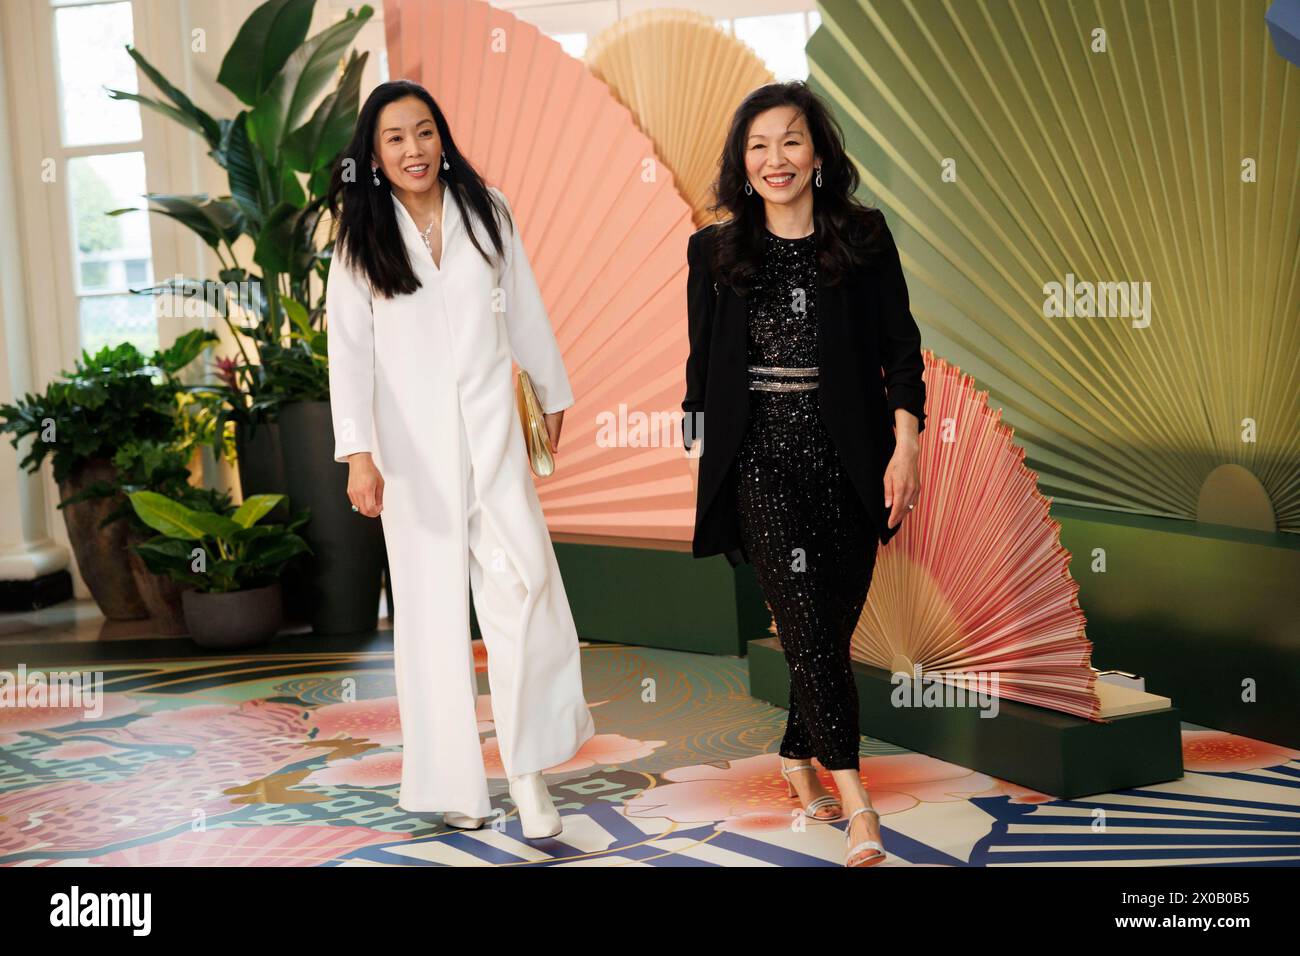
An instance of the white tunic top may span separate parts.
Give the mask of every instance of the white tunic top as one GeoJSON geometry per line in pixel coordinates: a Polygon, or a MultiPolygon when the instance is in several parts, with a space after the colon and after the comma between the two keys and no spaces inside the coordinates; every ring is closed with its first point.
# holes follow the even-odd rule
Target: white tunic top
{"type": "MultiPolygon", "coordinates": [[[[385,483],[382,518],[394,594],[395,664],[404,743],[401,806],[414,810],[455,810],[483,817],[489,812],[474,704],[474,674],[469,642],[469,575],[466,514],[472,493],[527,592],[519,607],[506,610],[520,626],[496,647],[486,632],[494,718],[503,762],[513,776],[567,761],[595,730],[581,692],[578,639],[529,465],[516,405],[511,358],[531,375],[544,412],[560,411],[575,403],[564,363],[516,225],[503,224],[504,265],[489,265],[470,241],[459,207],[448,190],[443,201],[441,263],[436,266],[411,215],[390,190],[408,256],[421,286],[415,293],[387,299],[370,293],[368,282],[333,256],[327,292],[329,375],[337,462],[358,451],[370,451],[385,483]]],[[[480,240],[491,255],[494,250],[480,226],[480,240]]]]}
{"type": "MultiPolygon", "coordinates": [[[[458,344],[479,354],[459,385],[477,384],[481,375],[494,371],[514,395],[509,366],[500,366],[506,350],[531,377],[545,413],[568,409],[575,402],[561,355],[517,228],[506,228],[503,238],[506,254],[503,268],[490,268],[469,239],[458,206],[448,192],[445,198],[442,221],[441,265],[435,265],[417,227],[404,205],[389,191],[411,262],[422,288],[410,296],[372,299],[368,285],[334,257],[331,262],[327,294],[330,385],[336,432],[335,459],[340,462],[356,451],[378,452],[372,417],[377,415],[375,381],[412,372],[427,376],[439,360],[453,358],[445,349],[458,344]],[[458,316],[477,316],[480,320],[472,326],[442,327],[442,323],[419,320],[452,303],[458,316]],[[494,312],[492,300],[496,288],[505,297],[494,312]],[[430,354],[421,346],[435,346],[444,351],[430,354]]],[[[501,190],[489,186],[490,190],[509,206],[501,190]]],[[[486,235],[480,231],[480,244],[491,251],[486,235]]]]}

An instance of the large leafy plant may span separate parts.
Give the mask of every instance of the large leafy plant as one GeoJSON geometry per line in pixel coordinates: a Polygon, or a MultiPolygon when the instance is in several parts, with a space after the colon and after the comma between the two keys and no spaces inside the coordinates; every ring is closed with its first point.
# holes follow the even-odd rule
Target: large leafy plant
{"type": "MultiPolygon", "coordinates": [[[[114,460],[120,469],[133,467],[130,456],[142,456],[141,473],[168,475],[175,463],[167,460],[163,449],[173,448],[173,456],[184,453],[187,439],[209,441],[217,424],[210,416],[205,424],[186,421],[181,410],[197,392],[180,380],[179,373],[219,338],[213,332],[196,329],[178,338],[170,347],[146,358],[131,342],[104,348],[93,357],[83,352],[73,371],[50,383],[43,394],[27,394],[17,402],[0,406],[0,433],[8,433],[15,450],[24,437],[35,438],[18,464],[32,473],[50,456],[56,482],[67,480],[79,464],[96,459],[114,460]]],[[[61,503],[60,507],[84,498],[113,494],[119,486],[101,480],[61,503]]]]}
{"type": "Polygon", "coordinates": [[[273,584],[287,562],[299,554],[312,552],[308,545],[295,531],[309,519],[305,510],[285,525],[262,525],[258,523],[286,497],[281,494],[252,495],[232,512],[218,513],[192,508],[153,491],[136,491],[128,497],[139,518],[160,534],[138,545],[131,546],[150,570],[204,592],[230,592],[273,584]]]}
{"type": "Polygon", "coordinates": [[[239,347],[241,360],[221,367],[221,386],[229,403],[228,417],[248,423],[273,419],[276,406],[284,401],[321,399],[328,396],[328,375],[311,339],[293,319],[296,311],[306,316],[307,326],[323,337],[323,297],[331,247],[316,248],[316,228],[324,210],[331,168],[351,135],[357,118],[361,75],[368,54],[352,51],[344,64],[342,56],[373,12],[369,4],[307,39],[316,0],[268,0],[251,13],[223,59],[217,80],[249,107],[232,118],[217,119],[200,109],[130,45],[125,49],[166,100],[110,89],[112,98],[136,100],[205,137],[211,155],[228,174],[228,196],[147,194],[153,210],[189,227],[213,249],[221,264],[217,280],[183,279],[136,291],[185,295],[188,289],[216,302],[239,347]],[[252,263],[240,262],[233,246],[243,236],[253,241],[252,263]],[[240,333],[252,340],[260,361],[251,363],[240,333]],[[237,326],[229,319],[233,310],[251,317],[251,323],[237,326]],[[311,108],[341,67],[336,87],[311,108]],[[315,272],[321,290],[313,305],[311,277],[315,272]],[[230,282],[243,293],[232,298],[230,282]]]}
{"type": "MultiPolygon", "coordinates": [[[[113,462],[117,469],[116,485],[125,495],[123,502],[102,521],[101,527],[122,519],[130,521],[138,535],[148,534],[149,528],[139,518],[129,501],[129,495],[135,491],[147,490],[162,494],[194,509],[223,514],[233,508],[231,494],[218,489],[196,486],[190,482],[190,465],[194,448],[209,441],[211,425],[216,416],[210,402],[182,392],[178,397],[178,426],[172,438],[166,441],[147,439],[125,441],[114,454],[113,462]]],[[[233,436],[227,435],[223,443],[226,460],[234,461],[233,436]]]]}

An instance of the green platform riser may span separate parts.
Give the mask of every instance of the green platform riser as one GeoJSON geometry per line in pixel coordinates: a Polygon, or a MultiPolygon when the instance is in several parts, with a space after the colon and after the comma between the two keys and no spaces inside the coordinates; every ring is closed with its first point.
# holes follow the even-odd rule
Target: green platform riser
{"type": "Polygon", "coordinates": [[[1087,619],[1087,635],[1094,645],[1093,666],[1131,671],[1146,678],[1147,691],[1169,697],[1190,722],[1286,746],[1300,747],[1300,542],[1294,535],[1271,534],[1055,505],[1051,513],[1062,523],[1061,542],[1072,554],[1071,573],[1080,586],[1079,601],[1087,619]],[[1094,570],[1098,548],[1105,555],[1105,572],[1094,570]],[[1255,702],[1243,699],[1247,682],[1254,683],[1255,702]]]}
{"type": "Polygon", "coordinates": [[[771,621],[751,566],[745,563],[733,569],[723,556],[696,559],[686,552],[555,542],[555,549],[570,604],[581,639],[633,644],[670,649],[742,656],[749,639],[766,635],[771,621]]]}

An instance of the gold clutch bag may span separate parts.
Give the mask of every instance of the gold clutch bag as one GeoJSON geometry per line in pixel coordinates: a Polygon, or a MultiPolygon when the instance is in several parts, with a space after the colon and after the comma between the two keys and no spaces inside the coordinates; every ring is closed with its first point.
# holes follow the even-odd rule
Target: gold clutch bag
{"type": "Polygon", "coordinates": [[[555,472],[555,460],[549,446],[549,439],[541,405],[530,378],[525,370],[519,369],[516,390],[518,411],[522,426],[531,470],[539,477],[547,477],[555,472]]]}

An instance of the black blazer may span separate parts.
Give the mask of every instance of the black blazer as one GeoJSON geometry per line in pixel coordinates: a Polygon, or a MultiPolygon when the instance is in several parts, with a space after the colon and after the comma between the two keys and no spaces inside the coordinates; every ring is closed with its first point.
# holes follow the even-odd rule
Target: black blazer
{"type": "MultiPolygon", "coordinates": [[[[880,217],[884,248],[869,267],[833,286],[819,281],[816,298],[818,329],[820,415],[884,545],[902,527],[887,528],[889,510],[884,507],[883,475],[894,450],[893,409],[902,407],[918,417],[921,431],[925,426],[925,390],[919,330],[910,312],[908,294],[897,248],[879,209],[871,214],[880,217]]],[[[696,558],[725,552],[733,565],[746,558],[740,541],[737,515],[735,462],[748,422],[748,300],[711,274],[712,243],[720,224],[714,223],[695,232],[688,241],[688,331],[690,343],[683,408],[683,442],[688,450],[696,437],[703,439],[692,552],[696,558]]]]}

